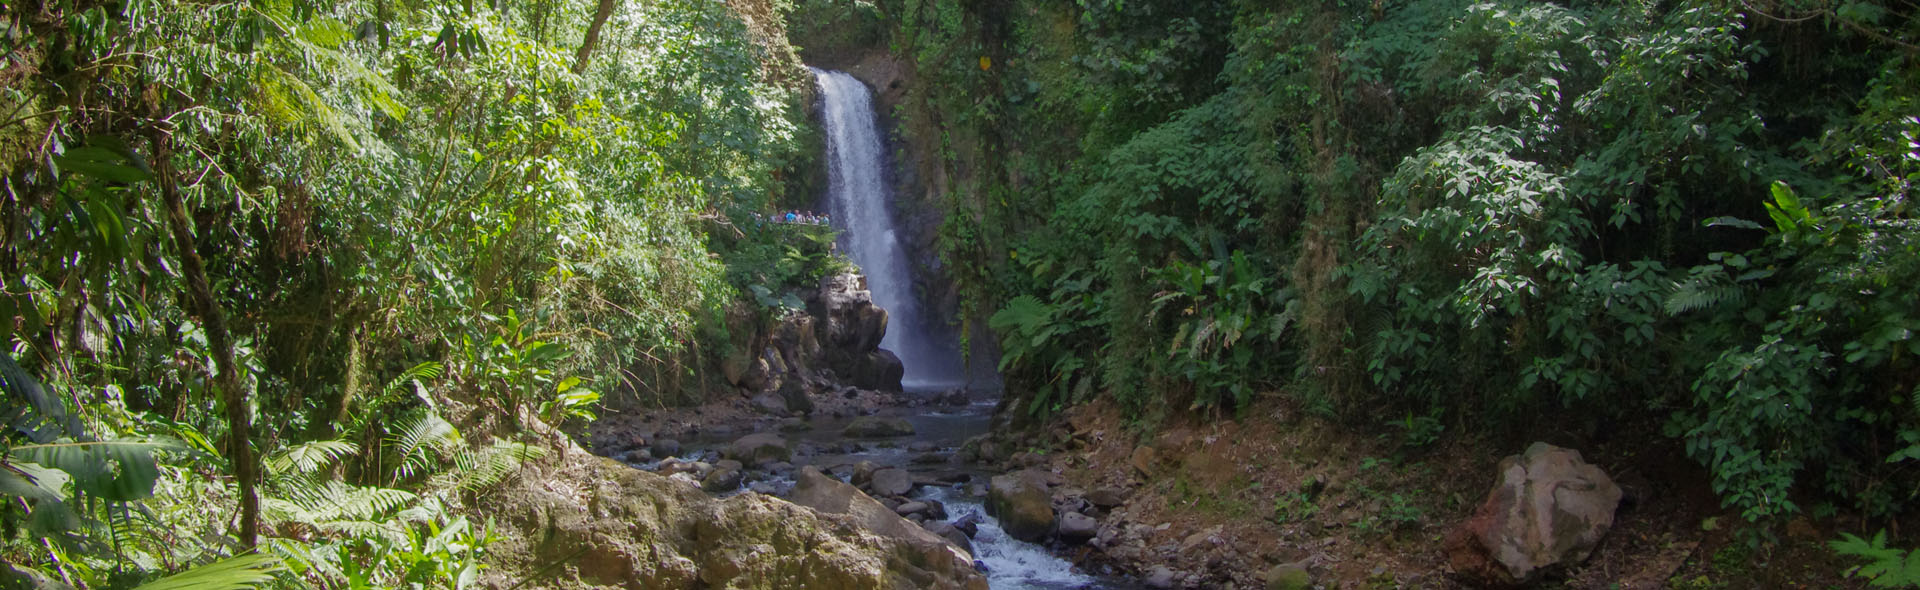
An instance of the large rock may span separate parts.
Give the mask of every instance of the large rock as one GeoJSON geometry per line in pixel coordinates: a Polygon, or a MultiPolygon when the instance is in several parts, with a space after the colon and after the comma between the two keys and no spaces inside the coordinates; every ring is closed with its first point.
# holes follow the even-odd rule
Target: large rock
{"type": "Polygon", "coordinates": [[[1580,563],[1586,559],[1611,526],[1622,492],[1601,469],[1585,462],[1578,452],[1537,441],[1522,454],[1508,457],[1499,462],[1500,479],[1471,518],[1448,533],[1443,546],[1455,571],[1488,584],[1501,585],[1532,582],[1551,570],[1580,563]]]}
{"type": "Polygon", "coordinates": [[[914,484],[911,474],[903,469],[895,468],[878,469],[873,472],[869,487],[874,493],[884,496],[899,496],[904,495],[911,491],[914,484]]]}
{"type": "Polygon", "coordinates": [[[1264,577],[1267,590],[1310,590],[1313,586],[1313,579],[1310,573],[1302,563],[1288,563],[1275,566],[1267,571],[1264,577]]]}
{"type": "Polygon", "coordinates": [[[738,490],[744,478],[742,462],[733,460],[723,460],[716,464],[701,481],[702,490],[715,493],[738,490]]]}
{"type": "Polygon", "coordinates": [[[789,588],[849,588],[986,590],[985,578],[973,570],[971,560],[942,541],[934,545],[922,538],[874,533],[866,522],[850,514],[819,511],[760,494],[740,494],[721,501],[694,487],[571,448],[548,455],[551,459],[532,463],[479,501],[475,511],[496,517],[501,539],[487,546],[490,568],[482,571],[478,586],[504,588],[539,574],[541,587],[766,590],[789,588]],[[564,560],[568,567],[555,569],[548,567],[564,560]]]}
{"type": "Polygon", "coordinates": [[[1098,522],[1093,518],[1078,512],[1066,512],[1059,517],[1058,524],[1058,534],[1061,539],[1072,542],[1084,542],[1093,538],[1098,533],[1098,522]]]}
{"type": "Polygon", "coordinates": [[[882,504],[851,486],[808,465],[800,470],[790,499],[793,503],[810,508],[825,514],[844,515],[880,536],[899,541],[925,553],[929,561],[944,557],[959,560],[970,566],[973,558],[969,552],[951,541],[900,516],[882,504]]]}
{"type": "Polygon", "coordinates": [[[950,543],[966,551],[971,555],[974,551],[970,536],[950,523],[930,520],[922,524],[923,528],[941,537],[950,543]]]}
{"type": "Polygon", "coordinates": [[[878,348],[888,328],[888,312],[874,304],[863,277],[851,274],[824,276],[819,291],[809,304],[809,314],[824,320],[814,327],[829,368],[849,384],[859,388],[897,392],[902,390],[900,380],[904,369],[894,354],[878,348]]]}
{"type": "Polygon", "coordinates": [[[804,414],[811,414],[814,408],[814,402],[808,397],[804,383],[796,378],[783,383],[777,392],[788,411],[804,414]]]}
{"type": "Polygon", "coordinates": [[[773,433],[757,433],[737,439],[723,450],[723,457],[737,460],[751,466],[756,466],[774,462],[792,460],[792,451],[785,439],[773,433]]]}
{"type": "Polygon", "coordinates": [[[987,507],[991,514],[999,519],[1002,527],[1011,537],[1029,542],[1043,541],[1054,529],[1054,514],[1049,496],[1045,489],[1017,475],[1008,474],[993,477],[990,481],[991,488],[988,497],[987,507]]]}
{"type": "Polygon", "coordinates": [[[892,417],[863,416],[854,419],[845,427],[843,434],[848,437],[863,438],[906,436],[915,434],[915,429],[910,422],[902,418],[892,417]]]}

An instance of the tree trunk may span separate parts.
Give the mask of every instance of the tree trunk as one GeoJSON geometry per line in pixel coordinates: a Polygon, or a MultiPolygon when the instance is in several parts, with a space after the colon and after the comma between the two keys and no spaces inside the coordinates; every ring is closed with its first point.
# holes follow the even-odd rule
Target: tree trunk
{"type": "Polygon", "coordinates": [[[585,70],[605,24],[610,17],[616,5],[618,0],[599,0],[594,17],[586,33],[581,46],[577,53],[576,60],[572,72],[577,75],[582,74],[585,70]]]}
{"type": "Polygon", "coordinates": [[[259,508],[256,487],[258,468],[251,445],[250,395],[242,387],[224,311],[213,297],[202,260],[196,250],[194,237],[179,191],[171,154],[170,139],[165,130],[155,130],[152,139],[155,171],[172,236],[179,253],[193,308],[206,333],[218,374],[215,382],[221,391],[231,432],[228,450],[234,476],[238,483],[241,518],[238,539],[243,547],[250,548],[256,546],[259,524],[259,508]]]}

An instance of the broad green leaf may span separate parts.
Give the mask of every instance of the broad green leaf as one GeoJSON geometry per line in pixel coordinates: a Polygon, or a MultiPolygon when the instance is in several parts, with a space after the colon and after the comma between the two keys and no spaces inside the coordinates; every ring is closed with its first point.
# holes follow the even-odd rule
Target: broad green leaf
{"type": "Polygon", "coordinates": [[[280,560],[274,556],[256,553],[229,558],[193,568],[137,587],[132,590],[250,590],[272,580],[274,573],[282,570],[280,560]]]}
{"type": "Polygon", "coordinates": [[[158,465],[151,453],[156,450],[184,450],[184,444],[168,439],[153,439],[141,441],[64,442],[18,446],[12,449],[12,454],[36,463],[64,471],[73,478],[76,492],[109,501],[122,502],[138,500],[152,496],[154,483],[158,478],[158,465]]]}
{"type": "Polygon", "coordinates": [[[69,150],[65,153],[55,156],[55,160],[62,169],[103,180],[122,183],[133,183],[151,179],[152,175],[133,163],[125,156],[107,148],[95,146],[87,146],[69,150]]]}

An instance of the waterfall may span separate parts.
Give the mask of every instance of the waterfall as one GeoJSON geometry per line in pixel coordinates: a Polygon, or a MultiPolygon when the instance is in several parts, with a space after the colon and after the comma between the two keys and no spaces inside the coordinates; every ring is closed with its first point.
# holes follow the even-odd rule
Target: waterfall
{"type": "Polygon", "coordinates": [[[932,335],[937,333],[924,317],[913,289],[909,265],[889,205],[894,193],[887,181],[886,152],[880,136],[869,88],[847,73],[811,68],[821,92],[829,180],[828,209],[836,229],[842,230],[841,245],[850,258],[864,270],[874,302],[889,312],[889,325],[880,346],[898,355],[905,369],[904,382],[910,387],[954,385],[961,381],[956,352],[940,345],[932,335]]]}

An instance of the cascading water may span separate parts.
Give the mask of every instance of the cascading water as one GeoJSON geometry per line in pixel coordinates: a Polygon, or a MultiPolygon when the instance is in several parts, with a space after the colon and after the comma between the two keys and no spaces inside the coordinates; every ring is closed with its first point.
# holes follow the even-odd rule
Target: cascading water
{"type": "Polygon", "coordinates": [[[810,68],[821,91],[829,178],[829,212],[837,228],[843,230],[842,244],[851,259],[865,271],[874,302],[889,312],[889,325],[881,346],[899,356],[905,371],[904,382],[911,388],[958,384],[961,380],[956,351],[947,350],[927,336],[932,333],[915,296],[906,254],[896,234],[896,226],[889,206],[893,191],[887,181],[886,157],[868,87],[847,73],[810,68]]]}

